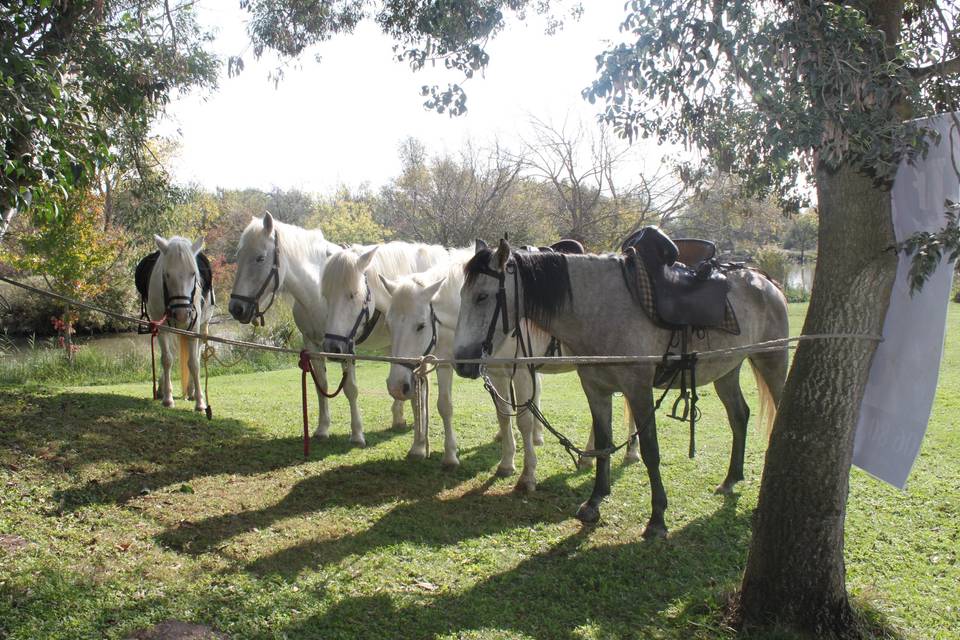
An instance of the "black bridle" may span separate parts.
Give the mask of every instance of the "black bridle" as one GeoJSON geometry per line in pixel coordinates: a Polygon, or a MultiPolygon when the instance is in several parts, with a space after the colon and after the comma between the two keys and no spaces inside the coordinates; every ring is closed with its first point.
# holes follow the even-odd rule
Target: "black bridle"
{"type": "Polygon", "coordinates": [[[274,230],[273,238],[274,244],[273,262],[270,271],[254,296],[246,296],[232,293],[230,299],[254,304],[254,312],[251,321],[256,326],[258,318],[260,326],[265,326],[265,321],[264,316],[274,302],[280,285],[279,272],[279,247],[278,232],[274,230]],[[270,300],[266,307],[261,310],[259,301],[267,287],[273,281],[273,287],[270,300]]]}
{"type": "MultiPolygon", "coordinates": [[[[498,290],[496,296],[496,305],[484,340],[481,344],[481,357],[492,355],[493,351],[493,337],[496,331],[498,316],[502,317],[502,330],[505,336],[509,333],[505,285],[506,273],[503,271],[496,271],[485,265],[478,273],[495,278],[498,282],[498,290]]],[[[516,281],[517,277],[515,265],[512,270],[514,277],[516,287],[518,283],[516,281]]],[[[511,265],[508,263],[504,269],[509,269],[511,265]]]]}
{"type": "MultiPolygon", "coordinates": [[[[190,323],[185,329],[189,331],[192,330],[198,319],[199,313],[194,303],[199,281],[199,276],[195,274],[193,287],[189,296],[175,295],[169,295],[166,278],[166,273],[162,274],[164,302],[165,310],[167,317],[167,323],[169,324],[172,316],[177,309],[189,309],[191,318],[190,323]]],[[[203,299],[201,296],[201,307],[203,304],[203,299]]]]}
{"type": "Polygon", "coordinates": [[[324,338],[344,343],[346,348],[345,353],[353,354],[356,346],[363,343],[370,335],[374,329],[382,313],[374,307],[372,315],[370,309],[372,298],[372,293],[365,275],[364,280],[366,287],[366,295],[361,309],[348,335],[342,335],[331,333],[325,333],[324,338]],[[356,336],[359,330],[361,335],[356,336]]]}

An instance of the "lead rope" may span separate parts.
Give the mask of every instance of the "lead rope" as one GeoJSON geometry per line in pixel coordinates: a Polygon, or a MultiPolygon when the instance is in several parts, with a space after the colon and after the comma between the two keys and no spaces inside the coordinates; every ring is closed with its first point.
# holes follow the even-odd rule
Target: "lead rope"
{"type": "Polygon", "coordinates": [[[163,316],[158,320],[154,321],[150,319],[149,323],[151,338],[151,359],[152,381],[152,397],[154,401],[159,399],[157,382],[156,377],[155,354],[155,346],[156,340],[159,334],[160,326],[167,321],[166,311],[163,316]]]}
{"type": "Polygon", "coordinates": [[[429,429],[429,396],[430,382],[428,376],[437,368],[436,357],[431,354],[421,356],[413,373],[415,407],[414,416],[414,427],[416,436],[420,441],[424,442],[426,457],[429,458],[430,452],[429,429]]]}

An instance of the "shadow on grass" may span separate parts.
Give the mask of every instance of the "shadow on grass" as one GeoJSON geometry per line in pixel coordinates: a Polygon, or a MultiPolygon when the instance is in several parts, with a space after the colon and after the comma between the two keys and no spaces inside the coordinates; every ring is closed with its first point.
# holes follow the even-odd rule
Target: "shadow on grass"
{"type": "MultiPolygon", "coordinates": [[[[672,533],[666,540],[589,547],[591,528],[582,528],[540,554],[528,558],[510,570],[487,578],[459,593],[402,597],[375,595],[344,598],[323,613],[282,630],[290,637],[354,637],[359,638],[460,636],[472,631],[486,631],[497,637],[506,634],[567,639],[584,637],[649,637],[644,628],[656,629],[659,635],[666,628],[684,629],[692,617],[702,626],[704,620],[715,619],[717,626],[706,636],[723,635],[719,606],[721,592],[738,582],[744,560],[749,531],[749,515],[737,512],[734,500],[728,499],[712,514],[696,520],[672,533]]],[[[546,515],[533,513],[524,518],[502,508],[509,496],[471,503],[462,499],[444,506],[443,517],[457,519],[456,528],[466,528],[474,536],[506,526],[520,527],[546,515]],[[471,514],[486,505],[483,522],[470,527],[471,514]]],[[[381,527],[382,533],[411,539],[409,518],[418,514],[409,510],[381,527]]],[[[426,533],[428,543],[447,545],[462,534],[426,533]]],[[[362,546],[366,534],[344,544],[362,546]]],[[[556,521],[560,514],[547,517],[556,521]]]]}
{"type": "MultiPolygon", "coordinates": [[[[90,504],[123,503],[140,494],[144,487],[152,489],[218,474],[251,475],[302,464],[302,438],[296,435],[282,438],[270,437],[238,420],[216,417],[211,421],[191,410],[162,408],[156,401],[115,394],[67,392],[54,395],[30,394],[0,388],[0,405],[10,409],[0,420],[0,445],[37,457],[57,472],[106,463],[122,467],[106,478],[96,477],[81,485],[58,492],[53,497],[67,510],[90,504]]],[[[347,434],[336,434],[321,442],[314,441],[309,461],[314,462],[327,456],[347,453],[354,448],[347,434]]],[[[366,432],[369,447],[401,435],[396,430],[366,432]]]]}

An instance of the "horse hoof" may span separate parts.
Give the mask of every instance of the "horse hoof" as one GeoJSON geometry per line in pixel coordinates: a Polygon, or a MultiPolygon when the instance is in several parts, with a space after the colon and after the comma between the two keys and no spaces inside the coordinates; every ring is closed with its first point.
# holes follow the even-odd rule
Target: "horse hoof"
{"type": "Polygon", "coordinates": [[[174,406],[174,402],[171,398],[171,400],[164,400],[162,404],[163,404],[164,407],[172,407],[174,406]]]}
{"type": "Polygon", "coordinates": [[[495,476],[501,478],[509,477],[515,474],[515,467],[511,465],[510,467],[498,466],[495,472],[495,476]]]}
{"type": "Polygon", "coordinates": [[[579,457],[577,464],[577,468],[580,470],[585,470],[593,468],[593,458],[587,457],[579,457]]]}
{"type": "Polygon", "coordinates": [[[451,472],[456,470],[459,466],[459,460],[453,461],[444,461],[442,464],[442,470],[445,472],[451,472]]]}
{"type": "Polygon", "coordinates": [[[576,518],[585,524],[593,524],[599,521],[600,517],[600,509],[591,505],[587,502],[584,502],[578,509],[576,513],[576,518]]]}
{"type": "Polygon", "coordinates": [[[365,440],[362,436],[358,438],[351,437],[350,443],[360,448],[364,448],[366,445],[365,440]]]}
{"type": "Polygon", "coordinates": [[[647,540],[654,539],[663,539],[667,537],[667,530],[664,524],[658,523],[648,523],[643,532],[642,537],[647,540]]]}
{"type": "Polygon", "coordinates": [[[206,408],[205,406],[195,406],[195,412],[203,412],[207,409],[206,408]]]}
{"type": "Polygon", "coordinates": [[[416,461],[425,459],[426,455],[424,451],[418,451],[410,450],[406,456],[407,460],[416,461]]]}
{"type": "Polygon", "coordinates": [[[714,493],[718,495],[733,495],[735,483],[730,483],[724,482],[719,485],[715,488],[714,493]]]}
{"type": "Polygon", "coordinates": [[[641,458],[638,452],[628,452],[624,458],[624,464],[627,465],[636,464],[634,463],[640,462],[641,458]]]}
{"type": "Polygon", "coordinates": [[[330,436],[328,432],[322,432],[316,431],[312,436],[313,439],[320,441],[324,441],[328,440],[330,436]]]}
{"type": "Polygon", "coordinates": [[[408,425],[405,421],[401,422],[395,423],[391,425],[391,429],[395,431],[405,431],[409,429],[408,425]]]}
{"type": "Polygon", "coordinates": [[[533,494],[536,490],[536,485],[535,481],[522,478],[515,484],[514,491],[519,494],[533,494]]]}

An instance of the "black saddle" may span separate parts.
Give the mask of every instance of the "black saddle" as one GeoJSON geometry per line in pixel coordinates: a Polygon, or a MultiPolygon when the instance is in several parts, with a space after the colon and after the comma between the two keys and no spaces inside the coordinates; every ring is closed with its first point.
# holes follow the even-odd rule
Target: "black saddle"
{"type": "Polygon", "coordinates": [[[675,327],[720,328],[724,325],[728,306],[727,295],[731,286],[715,260],[716,248],[712,242],[694,239],[684,239],[674,242],[656,227],[645,227],[628,237],[623,243],[621,248],[629,257],[635,254],[643,263],[653,289],[653,301],[656,314],[662,323],[675,327]]]}
{"type": "MultiPolygon", "coordinates": [[[[147,303],[151,273],[160,255],[158,250],[144,257],[137,265],[135,271],[135,283],[142,302],[147,303]]],[[[200,273],[203,296],[210,295],[212,303],[215,303],[212,285],[213,273],[211,265],[206,255],[202,252],[196,255],[197,265],[200,273]]]]}

